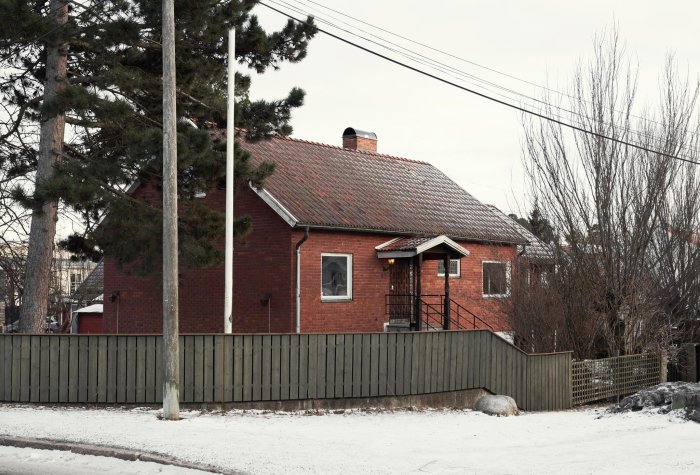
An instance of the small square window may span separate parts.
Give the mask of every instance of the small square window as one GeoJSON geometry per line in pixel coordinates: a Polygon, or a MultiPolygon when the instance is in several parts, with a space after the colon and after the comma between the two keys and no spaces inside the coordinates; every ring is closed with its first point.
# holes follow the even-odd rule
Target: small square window
{"type": "Polygon", "coordinates": [[[352,255],[348,254],[322,254],[321,287],[321,296],[322,300],[348,300],[352,298],[352,255]]]}
{"type": "Polygon", "coordinates": [[[510,262],[483,261],[483,297],[506,297],[510,295],[511,271],[510,262]]]}
{"type": "MultiPolygon", "coordinates": [[[[454,260],[450,260],[450,272],[449,276],[455,278],[460,277],[460,260],[456,259],[452,259],[454,260]]],[[[444,260],[438,260],[438,271],[437,275],[443,277],[444,277],[444,260]]]]}

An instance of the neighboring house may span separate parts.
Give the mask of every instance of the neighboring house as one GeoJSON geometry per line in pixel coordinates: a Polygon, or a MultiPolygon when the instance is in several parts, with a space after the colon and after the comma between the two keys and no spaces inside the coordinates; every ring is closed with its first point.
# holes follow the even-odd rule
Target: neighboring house
{"type": "MultiPolygon", "coordinates": [[[[82,284],[85,279],[95,266],[92,262],[72,259],[70,253],[60,250],[54,250],[50,273],[49,292],[49,307],[46,314],[54,323],[49,329],[53,330],[57,326],[64,327],[69,320],[72,312],[77,307],[73,295],[82,284]]],[[[5,325],[15,322],[19,317],[22,294],[21,289],[24,279],[24,269],[27,251],[26,246],[21,245],[12,247],[10,254],[7,248],[0,249],[0,290],[0,321],[5,320],[5,325]]]]}
{"type": "MultiPolygon", "coordinates": [[[[253,231],[234,247],[233,331],[237,333],[256,332],[367,332],[387,329],[488,328],[498,331],[509,331],[511,272],[519,247],[529,240],[433,166],[427,163],[376,153],[376,135],[349,128],[343,134],[343,147],[279,137],[254,143],[242,143],[254,162],[269,161],[276,163],[275,173],[266,180],[264,189],[242,188],[236,191],[235,214],[251,216],[253,231]]],[[[162,330],[162,296],[159,278],[131,275],[119,268],[114,258],[105,256],[104,267],[104,331],[123,333],[156,333],[162,330]]],[[[224,268],[180,269],[179,318],[181,332],[223,332],[224,268]]],[[[224,190],[213,189],[201,199],[211,207],[224,212],[224,190]]],[[[158,198],[157,190],[146,184],[135,190],[135,196],[158,198]]]]}
{"type": "Polygon", "coordinates": [[[61,328],[65,328],[70,321],[73,311],[77,308],[80,303],[74,297],[86,278],[93,270],[97,265],[92,261],[78,260],[71,258],[70,252],[59,250],[55,250],[53,259],[50,286],[50,303],[49,316],[54,318],[61,328]]]}

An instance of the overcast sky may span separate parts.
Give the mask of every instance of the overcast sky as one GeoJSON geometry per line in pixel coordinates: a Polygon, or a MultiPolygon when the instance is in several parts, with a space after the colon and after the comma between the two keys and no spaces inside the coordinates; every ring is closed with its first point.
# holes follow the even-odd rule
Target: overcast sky
{"type": "MultiPolygon", "coordinates": [[[[306,60],[254,78],[252,97],[272,99],[283,97],[292,86],[302,87],[307,93],[305,105],[293,113],[293,137],[339,145],[344,127],[351,126],[378,134],[378,152],[431,162],[484,203],[494,204],[505,211],[521,213],[529,208],[522,164],[522,130],[520,113],[395,66],[319,33],[310,44],[306,60]]],[[[540,85],[566,90],[578,61],[590,59],[594,35],[617,24],[620,36],[639,67],[639,100],[651,104],[656,103],[658,81],[668,52],[674,53],[679,64],[696,81],[700,72],[700,3],[696,0],[597,0],[575,1],[547,0],[353,0],[313,0],[328,7],[467,60],[540,85]]],[[[283,0],[289,5],[295,5],[347,29],[341,20],[400,43],[475,76],[539,97],[542,90],[420,47],[362,25],[307,0],[283,0]]],[[[266,29],[279,29],[286,19],[260,5],[254,11],[266,29]]],[[[470,88],[475,83],[456,81],[470,88]]]]}

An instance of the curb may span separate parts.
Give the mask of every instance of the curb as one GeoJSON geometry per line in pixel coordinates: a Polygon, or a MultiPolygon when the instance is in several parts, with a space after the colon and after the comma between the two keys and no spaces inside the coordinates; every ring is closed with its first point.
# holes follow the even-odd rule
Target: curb
{"type": "Polygon", "coordinates": [[[0,436],[0,446],[9,446],[21,448],[30,448],[48,450],[56,450],[67,451],[78,454],[108,457],[129,461],[142,461],[174,466],[195,470],[225,475],[240,475],[242,472],[221,469],[211,465],[185,461],[170,456],[157,453],[121,448],[72,442],[58,441],[56,440],[6,436],[0,436]]]}

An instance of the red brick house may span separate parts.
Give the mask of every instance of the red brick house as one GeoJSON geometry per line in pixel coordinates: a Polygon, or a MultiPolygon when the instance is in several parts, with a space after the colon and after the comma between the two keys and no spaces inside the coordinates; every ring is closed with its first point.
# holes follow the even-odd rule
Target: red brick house
{"type": "MultiPolygon", "coordinates": [[[[264,189],[245,188],[236,191],[235,215],[250,215],[254,229],[234,250],[234,290],[233,333],[262,332],[363,332],[389,329],[490,328],[496,331],[509,331],[508,313],[511,272],[520,245],[528,243],[522,235],[433,166],[427,163],[376,153],[376,135],[349,128],[343,134],[343,147],[280,137],[260,142],[243,144],[255,161],[275,161],[277,171],[267,180],[264,189]]],[[[104,332],[135,333],[156,333],[162,328],[161,284],[153,278],[129,275],[119,270],[114,260],[106,256],[104,272],[104,332]]],[[[223,332],[224,271],[222,267],[182,270],[180,288],[180,332],[223,332]]],[[[224,190],[212,190],[202,199],[211,206],[224,212],[224,190]]]]}

